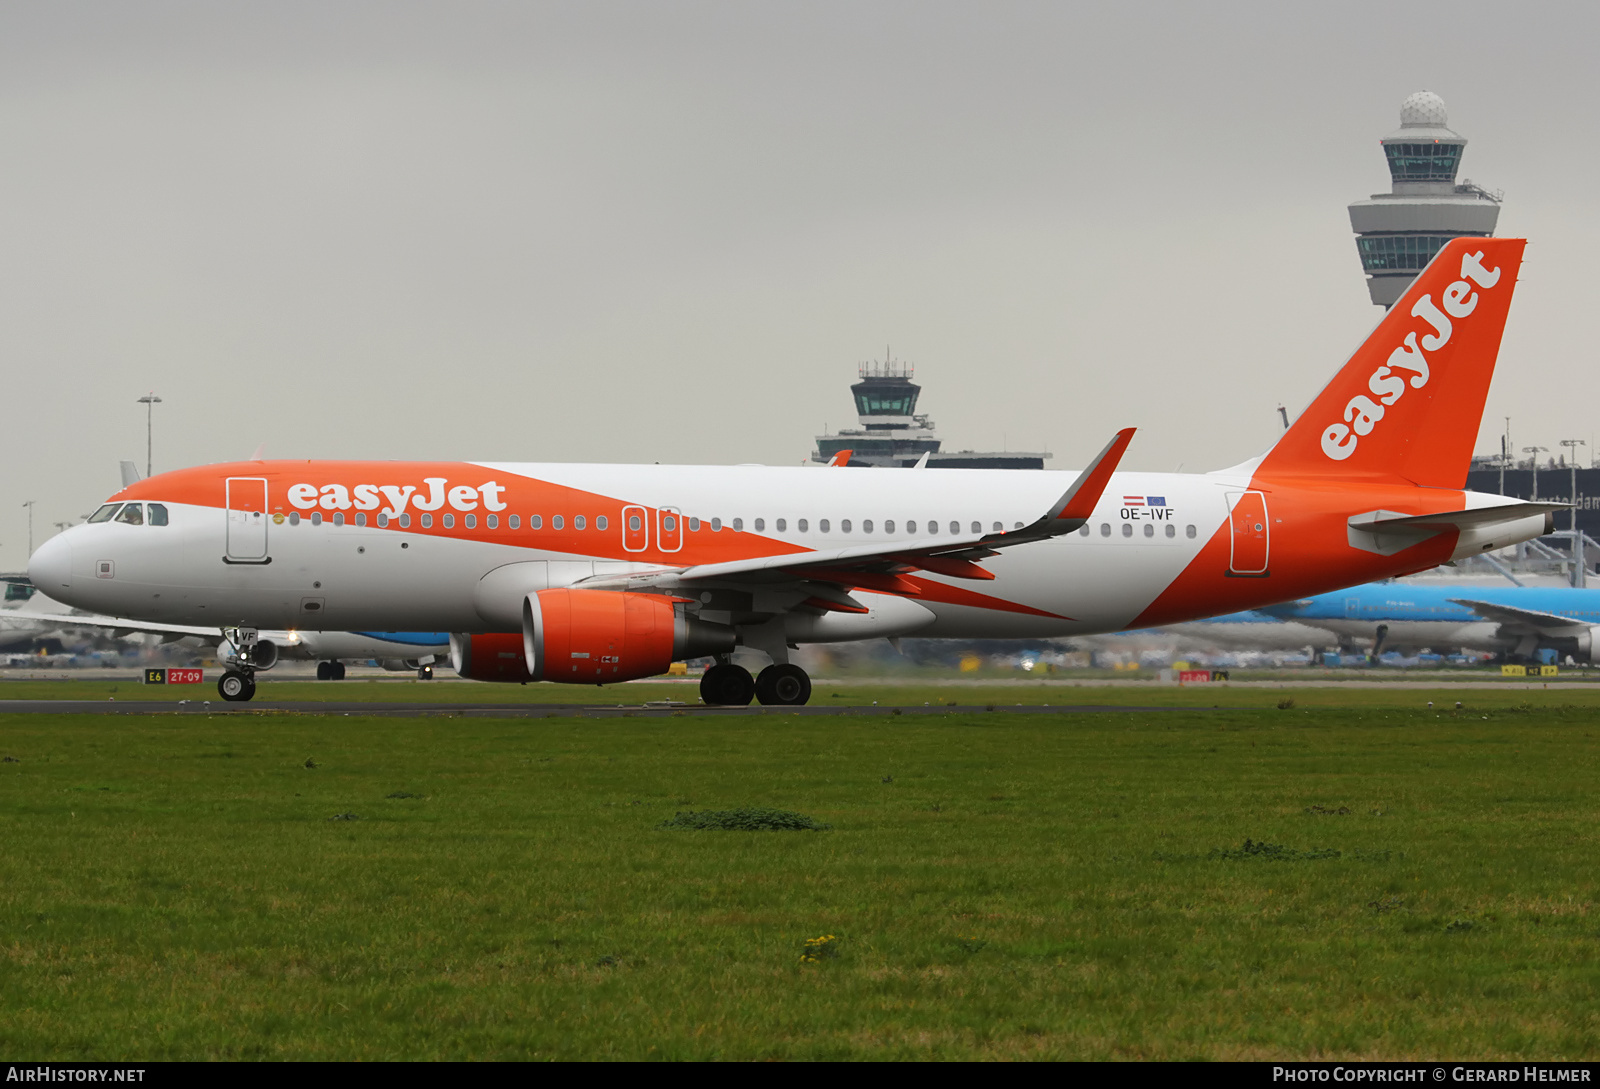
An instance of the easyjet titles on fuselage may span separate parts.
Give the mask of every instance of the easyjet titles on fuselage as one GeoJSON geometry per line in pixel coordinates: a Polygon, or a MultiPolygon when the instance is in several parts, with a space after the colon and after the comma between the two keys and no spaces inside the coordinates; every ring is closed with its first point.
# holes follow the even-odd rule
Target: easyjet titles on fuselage
{"type": "Polygon", "coordinates": [[[469,512],[478,510],[480,501],[484,510],[495,512],[505,510],[508,505],[499,499],[506,487],[492,480],[483,484],[449,486],[448,478],[426,477],[423,482],[427,490],[425,495],[420,493],[417,485],[388,485],[358,484],[352,487],[336,483],[319,486],[308,483],[291,484],[286,493],[290,504],[300,510],[318,509],[336,511],[352,509],[367,511],[377,510],[386,498],[389,505],[381,513],[389,517],[397,517],[405,512],[408,505],[420,511],[436,511],[447,503],[454,511],[469,512]]]}

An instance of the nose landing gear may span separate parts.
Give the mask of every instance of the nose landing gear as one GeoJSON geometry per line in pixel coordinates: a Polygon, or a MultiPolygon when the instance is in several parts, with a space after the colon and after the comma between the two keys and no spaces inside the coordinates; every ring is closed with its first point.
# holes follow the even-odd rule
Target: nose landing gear
{"type": "Polygon", "coordinates": [[[217,683],[217,689],[223,700],[230,702],[244,702],[252,699],[256,691],[255,673],[258,668],[269,667],[276,661],[276,648],[270,643],[262,643],[255,628],[238,627],[222,629],[225,644],[237,649],[224,658],[229,667],[217,683]],[[258,647],[267,651],[262,662],[256,661],[258,647]]]}
{"type": "Polygon", "coordinates": [[[239,702],[252,700],[256,690],[256,683],[252,673],[234,669],[228,669],[217,682],[217,689],[223,700],[230,702],[239,702]]]}

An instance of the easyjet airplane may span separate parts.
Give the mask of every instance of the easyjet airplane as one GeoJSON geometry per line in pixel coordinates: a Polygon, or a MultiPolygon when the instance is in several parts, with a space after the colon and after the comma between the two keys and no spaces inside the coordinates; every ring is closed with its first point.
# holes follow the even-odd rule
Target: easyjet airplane
{"type": "Polygon", "coordinates": [[[1462,490],[1524,246],[1522,240],[1470,238],[1450,241],[1296,423],[1266,455],[1224,471],[1187,475],[1115,472],[1133,431],[1120,431],[1083,473],[837,468],[403,462],[254,461],[174,471],[126,486],[89,520],[45,543],[30,560],[31,581],[59,601],[108,614],[223,629],[238,651],[218,685],[224,699],[251,699],[260,662],[250,652],[260,629],[449,630],[455,670],[473,679],[601,684],[663,673],[675,659],[714,654],[700,688],[707,704],[805,704],[811,681],[788,657],[797,644],[883,637],[1045,637],[1114,631],[1222,614],[1415,571],[1547,533],[1556,506],[1462,490]]]}

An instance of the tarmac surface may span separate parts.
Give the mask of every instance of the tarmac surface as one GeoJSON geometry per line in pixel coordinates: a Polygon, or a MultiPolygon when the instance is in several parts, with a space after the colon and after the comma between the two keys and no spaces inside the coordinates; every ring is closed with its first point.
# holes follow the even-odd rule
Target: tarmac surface
{"type": "Polygon", "coordinates": [[[1189,708],[1075,704],[1003,704],[875,706],[778,706],[718,707],[672,702],[656,702],[640,705],[483,704],[477,703],[415,702],[276,701],[266,700],[232,703],[220,700],[193,699],[181,701],[0,700],[0,714],[22,713],[129,715],[286,714],[351,715],[380,717],[601,718],[637,717],[802,715],[854,717],[911,714],[993,712],[1037,714],[1119,713],[1193,710],[1189,708]]]}

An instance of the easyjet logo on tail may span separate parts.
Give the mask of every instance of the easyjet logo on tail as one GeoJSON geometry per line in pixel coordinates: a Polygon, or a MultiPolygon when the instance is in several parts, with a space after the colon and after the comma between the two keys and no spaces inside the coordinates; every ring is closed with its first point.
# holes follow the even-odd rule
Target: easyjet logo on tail
{"type": "Polygon", "coordinates": [[[1424,295],[1413,305],[1410,314],[1425,321],[1431,330],[1409,332],[1384,364],[1375,369],[1368,380],[1369,395],[1352,396],[1343,409],[1343,421],[1330,424],[1321,435],[1321,449],[1332,461],[1344,461],[1355,452],[1361,438],[1373,432],[1387,412],[1405,393],[1407,388],[1420,389],[1430,381],[1427,353],[1438,351],[1448,343],[1454,330],[1453,322],[1467,319],[1478,306],[1479,296],[1472,286],[1486,291],[1495,287],[1501,277],[1501,268],[1485,269],[1482,262],[1485,253],[1463,254],[1459,279],[1444,289],[1440,305],[1436,305],[1431,294],[1424,295]]]}

